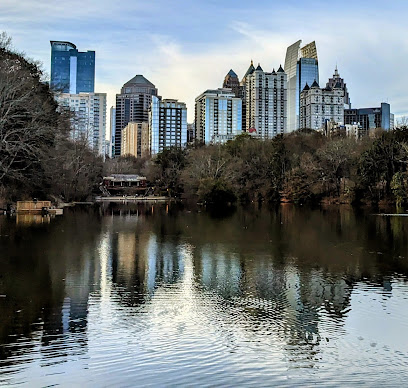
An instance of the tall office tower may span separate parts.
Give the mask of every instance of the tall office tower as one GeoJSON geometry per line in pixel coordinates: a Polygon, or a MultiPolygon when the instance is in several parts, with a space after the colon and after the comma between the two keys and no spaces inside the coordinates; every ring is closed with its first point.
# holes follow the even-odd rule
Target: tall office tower
{"type": "Polygon", "coordinates": [[[249,129],[246,125],[247,121],[246,120],[246,78],[255,71],[255,67],[253,65],[253,61],[251,60],[250,66],[242,79],[240,83],[241,89],[242,106],[242,130],[244,131],[248,131],[249,129]]]}
{"type": "Polygon", "coordinates": [[[242,133],[242,100],[236,97],[231,89],[226,89],[220,88],[215,90],[207,90],[195,99],[195,135],[197,140],[206,144],[213,143],[224,143],[242,133]]]}
{"type": "Polygon", "coordinates": [[[116,116],[116,108],[112,106],[110,109],[110,144],[109,157],[111,158],[114,156],[115,152],[114,153],[115,141],[115,136],[116,116]]]}
{"type": "Polygon", "coordinates": [[[106,123],[106,104],[107,102],[106,93],[81,93],[77,94],[61,93],[55,97],[60,106],[70,110],[73,114],[71,126],[71,137],[74,139],[86,139],[90,148],[95,152],[104,157],[105,153],[106,123]]]}
{"type": "Polygon", "coordinates": [[[340,84],[342,89],[344,93],[344,109],[350,109],[351,107],[351,103],[346,83],[345,83],[343,78],[340,77],[338,70],[336,65],[335,71],[332,78],[329,78],[329,79],[326,85],[326,88],[330,88],[333,89],[338,84],[340,84]]]}
{"type": "Polygon", "coordinates": [[[195,123],[189,123],[191,124],[187,124],[187,143],[193,143],[195,139],[195,123]]]}
{"type": "Polygon", "coordinates": [[[271,73],[264,72],[259,64],[254,71],[246,76],[246,126],[252,134],[262,139],[267,139],[286,132],[287,118],[287,76],[281,66],[276,73],[274,69],[271,73]]]}
{"type": "Polygon", "coordinates": [[[225,77],[223,84],[223,88],[230,88],[237,98],[242,98],[242,88],[240,85],[239,79],[236,73],[231,69],[225,77]]]}
{"type": "Polygon", "coordinates": [[[318,60],[316,46],[314,41],[301,48],[300,46],[302,42],[301,39],[287,48],[284,69],[287,75],[288,79],[287,115],[288,119],[287,131],[291,132],[298,129],[300,125],[299,119],[300,105],[300,94],[306,85],[306,84],[311,85],[314,81],[319,82],[318,60]]]}
{"type": "Polygon", "coordinates": [[[167,99],[161,100],[157,97],[153,95],[149,117],[149,123],[151,142],[151,154],[154,155],[172,146],[179,147],[184,147],[187,143],[187,111],[186,104],[174,99],[167,99]]]}
{"type": "Polygon", "coordinates": [[[390,104],[386,103],[381,103],[380,107],[371,108],[349,109],[344,109],[344,118],[345,124],[359,124],[362,130],[369,131],[377,128],[381,128],[385,130],[389,130],[393,128],[394,121],[393,116],[390,111],[390,104]]]}
{"type": "Polygon", "coordinates": [[[52,89],[62,93],[78,94],[84,92],[93,93],[95,82],[95,51],[79,52],[73,43],[61,41],[50,41],[51,47],[51,78],[50,85],[52,89]]]}
{"type": "Polygon", "coordinates": [[[122,130],[121,143],[121,155],[131,155],[137,158],[141,158],[146,157],[150,155],[150,137],[149,124],[145,122],[141,123],[137,123],[129,122],[126,127],[122,130]]]}
{"type": "Polygon", "coordinates": [[[158,90],[151,82],[141,75],[136,75],[136,76],[124,84],[121,90],[121,93],[116,95],[116,111],[115,134],[115,156],[120,156],[121,148],[121,130],[130,122],[135,122],[140,123],[145,122],[149,122],[149,111],[153,96],[157,96],[158,90]]]}
{"type": "Polygon", "coordinates": [[[317,130],[325,128],[326,123],[330,122],[340,125],[344,125],[344,92],[340,83],[335,84],[333,89],[328,86],[322,90],[315,80],[310,87],[307,83],[300,95],[300,128],[305,128],[317,130]]]}

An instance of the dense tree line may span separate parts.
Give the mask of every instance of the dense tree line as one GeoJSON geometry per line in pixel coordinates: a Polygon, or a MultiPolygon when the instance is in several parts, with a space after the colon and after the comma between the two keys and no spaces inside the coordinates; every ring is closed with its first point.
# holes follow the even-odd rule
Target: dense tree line
{"type": "Polygon", "coordinates": [[[403,128],[387,132],[379,132],[373,137],[367,137],[361,140],[343,137],[329,138],[315,131],[304,130],[262,141],[247,134],[242,135],[224,145],[201,146],[184,149],[170,148],[158,155],[150,164],[144,165],[144,171],[154,185],[163,192],[167,189],[171,196],[195,198],[206,203],[243,202],[260,200],[273,202],[286,201],[298,203],[308,203],[321,201],[355,203],[377,203],[381,201],[395,202],[403,204],[408,202],[408,130],[403,128]]]}
{"type": "Polygon", "coordinates": [[[86,139],[71,140],[69,134],[73,118],[70,113],[61,111],[48,84],[43,79],[43,73],[39,64],[27,59],[24,55],[13,50],[10,39],[3,32],[0,36],[0,197],[4,200],[15,200],[34,197],[41,198],[59,198],[67,201],[84,199],[88,197],[99,183],[102,172],[102,160],[96,156],[88,149],[86,139]]]}

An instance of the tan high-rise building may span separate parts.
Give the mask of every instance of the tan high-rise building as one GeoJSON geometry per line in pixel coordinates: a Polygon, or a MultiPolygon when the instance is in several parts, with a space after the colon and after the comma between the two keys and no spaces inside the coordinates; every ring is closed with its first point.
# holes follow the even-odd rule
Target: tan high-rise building
{"type": "Polygon", "coordinates": [[[129,122],[125,128],[123,128],[121,135],[121,156],[130,155],[137,157],[137,158],[146,157],[150,155],[150,137],[149,126],[147,122],[139,123],[129,122]]]}
{"type": "Polygon", "coordinates": [[[245,92],[246,122],[246,127],[250,133],[259,138],[264,139],[268,139],[286,132],[287,120],[287,76],[282,67],[280,65],[278,71],[264,72],[259,64],[258,67],[250,73],[245,76],[246,81],[245,92]]]}

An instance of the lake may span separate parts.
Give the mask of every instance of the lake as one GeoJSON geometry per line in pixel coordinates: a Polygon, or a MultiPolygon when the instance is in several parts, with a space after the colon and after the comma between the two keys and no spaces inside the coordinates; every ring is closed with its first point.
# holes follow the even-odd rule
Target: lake
{"type": "Polygon", "coordinates": [[[221,211],[171,204],[116,204],[66,209],[64,215],[56,218],[20,216],[16,219],[0,215],[0,385],[47,386],[255,386],[348,386],[362,384],[370,386],[403,386],[408,379],[408,217],[385,217],[347,207],[307,208],[284,205],[272,208],[254,205],[221,211]]]}

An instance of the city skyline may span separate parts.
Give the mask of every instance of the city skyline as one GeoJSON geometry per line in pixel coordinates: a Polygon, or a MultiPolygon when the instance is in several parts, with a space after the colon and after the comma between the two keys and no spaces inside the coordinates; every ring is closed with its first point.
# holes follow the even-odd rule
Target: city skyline
{"type": "Polygon", "coordinates": [[[225,76],[231,68],[242,78],[252,58],[255,64],[260,62],[265,71],[271,71],[276,64],[284,64],[286,48],[301,38],[305,42],[316,41],[319,54],[320,81],[323,85],[332,75],[336,65],[347,83],[354,107],[375,106],[388,101],[397,117],[408,114],[404,92],[408,77],[402,66],[408,54],[403,17],[408,6],[401,1],[394,2],[379,12],[381,3],[374,0],[367,9],[362,2],[343,1],[341,8],[321,1],[309,1],[307,7],[301,1],[289,1],[283,5],[260,1],[253,5],[238,1],[215,2],[181,1],[170,7],[167,2],[125,2],[118,7],[110,1],[92,2],[85,5],[75,0],[67,4],[50,5],[45,1],[21,1],[17,4],[9,0],[4,0],[0,6],[0,27],[13,38],[13,43],[30,57],[41,61],[46,72],[50,74],[49,40],[73,41],[81,51],[96,50],[96,79],[95,92],[108,93],[108,107],[115,105],[115,96],[125,81],[141,73],[157,86],[161,95],[187,102],[189,123],[194,120],[194,100],[204,89],[221,87],[225,76]],[[347,21],[340,28],[338,24],[340,20],[347,21]],[[196,22],[196,15],[200,15],[200,23],[196,22]],[[348,5],[352,5],[353,16],[348,5]]]}

